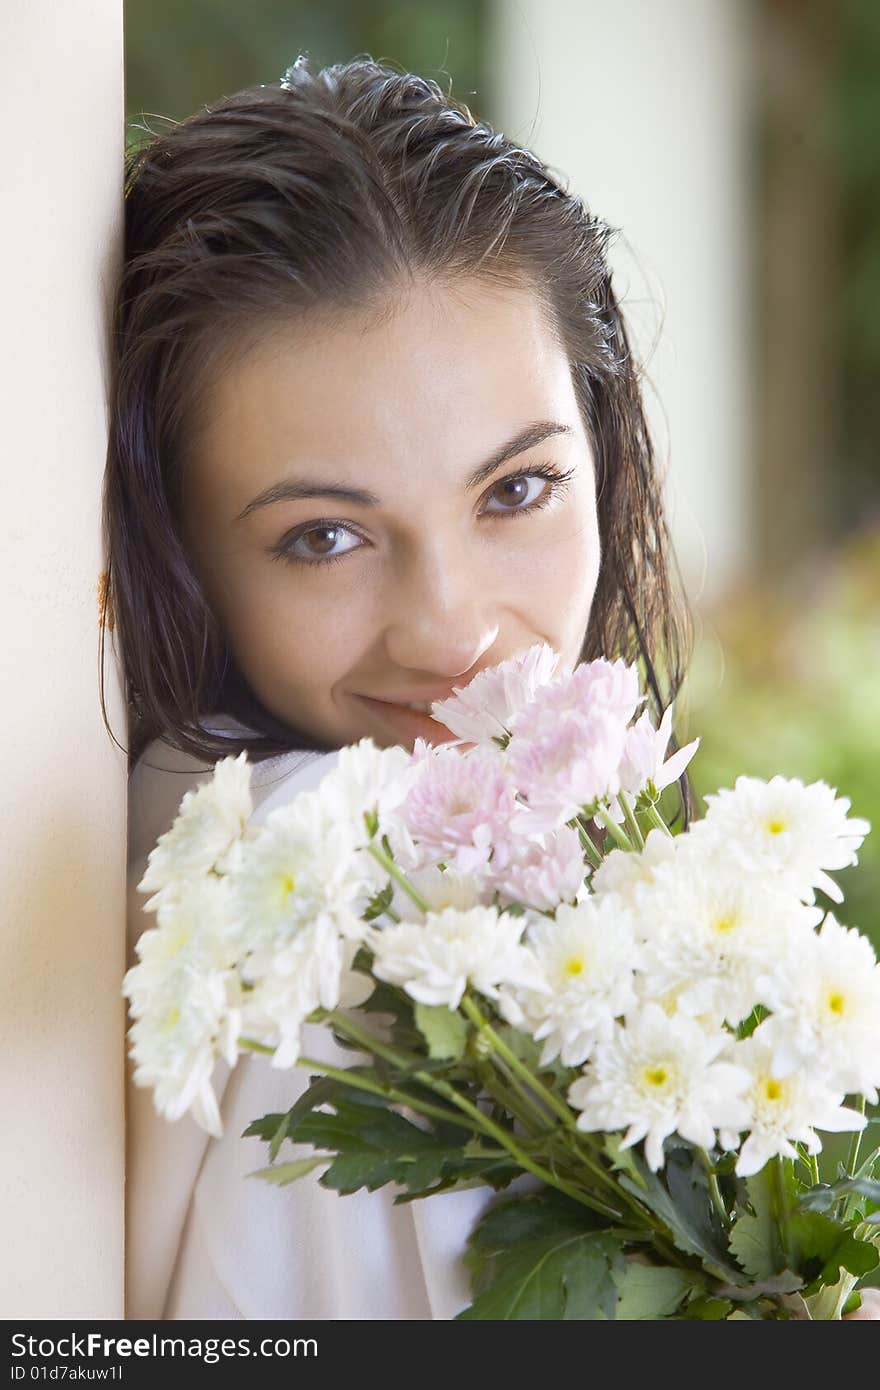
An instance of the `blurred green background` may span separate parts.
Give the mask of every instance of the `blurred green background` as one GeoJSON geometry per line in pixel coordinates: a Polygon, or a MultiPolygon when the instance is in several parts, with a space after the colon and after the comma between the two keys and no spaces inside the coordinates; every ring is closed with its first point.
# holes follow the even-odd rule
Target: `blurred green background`
{"type": "MultiPolygon", "coordinates": [[[[874,0],[744,0],[751,28],[749,130],[753,275],[746,291],[751,301],[752,360],[757,402],[751,475],[752,564],[722,595],[697,611],[698,638],[690,682],[679,703],[679,736],[703,739],[692,773],[700,794],[731,784],[738,773],[824,779],[852,800],[852,810],[877,827],[863,847],[860,865],[838,875],[847,897],[840,920],[863,927],[880,947],[880,511],[877,456],[880,431],[880,60],[880,5],[874,0]],[[804,335],[773,300],[780,277],[815,308],[814,331],[804,335]]],[[[302,50],[319,66],[367,53],[436,80],[480,117],[495,120],[499,65],[504,60],[494,40],[502,0],[409,0],[325,0],[320,7],[288,0],[127,0],[125,7],[127,143],[139,143],[217,97],[254,83],[275,83],[302,50]]]]}

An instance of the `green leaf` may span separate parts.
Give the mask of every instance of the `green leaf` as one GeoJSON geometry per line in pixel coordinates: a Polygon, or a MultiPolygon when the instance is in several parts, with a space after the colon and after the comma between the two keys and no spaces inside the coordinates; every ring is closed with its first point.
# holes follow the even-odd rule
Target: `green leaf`
{"type": "Polygon", "coordinates": [[[836,1201],[836,1196],[831,1185],[826,1183],[820,1183],[809,1188],[799,1197],[799,1204],[803,1210],[824,1213],[832,1209],[836,1201]]]}
{"type": "Polygon", "coordinates": [[[475,1254],[484,1259],[525,1241],[569,1233],[574,1229],[594,1229],[592,1214],[584,1207],[551,1187],[534,1192],[512,1196],[491,1206],[484,1213],[468,1239],[469,1259],[475,1254]]]}
{"type": "Polygon", "coordinates": [[[564,1096],[570,1083],[580,1074],[580,1068],[565,1066],[558,1057],[548,1064],[541,1066],[540,1059],[543,1049],[543,1044],[536,1041],[524,1032],[505,1022],[492,1023],[494,1031],[510,1049],[518,1059],[537,1075],[553,1079],[557,1091],[564,1096]]]}
{"type": "Polygon", "coordinates": [[[704,1296],[699,1297],[688,1304],[684,1314],[685,1319],[704,1320],[725,1320],[732,1313],[734,1305],[728,1300],[721,1298],[704,1296]]]}
{"type": "Polygon", "coordinates": [[[697,1255],[712,1272],[735,1283],[739,1277],[737,1269],[729,1262],[723,1231],[715,1220],[703,1169],[694,1150],[683,1144],[666,1152],[665,1183],[658,1174],[653,1173],[641,1157],[633,1153],[641,1180],[641,1186],[625,1173],[619,1178],[620,1185],[663,1219],[676,1246],[686,1254],[697,1255]]]}
{"type": "Polygon", "coordinates": [[[394,884],[390,879],[385,887],[377,891],[370,900],[366,907],[360,914],[364,921],[372,921],[387,912],[393,899],[394,884]]]}
{"type": "Polygon", "coordinates": [[[841,1318],[846,1317],[849,1313],[857,1311],[861,1306],[862,1301],[860,1290],[854,1289],[847,1298],[841,1310],[841,1318]]]}
{"type": "Polygon", "coordinates": [[[768,1015],[769,1011],[765,1006],[758,1004],[748,1016],[737,1025],[736,1036],[738,1040],[748,1038],[768,1015]]]}
{"type": "MultiPolygon", "coordinates": [[[[506,1159],[499,1165],[497,1150],[484,1153],[466,1152],[472,1133],[455,1122],[455,1112],[450,1111],[450,1122],[439,1119],[415,1123],[397,1111],[386,1097],[355,1090],[336,1078],[324,1078],[324,1086],[313,1085],[286,1117],[268,1116],[253,1129],[264,1137],[277,1136],[280,1121],[286,1121],[286,1135],[295,1143],[308,1143],[330,1155],[320,1183],[345,1195],[364,1187],[371,1191],[390,1182],[405,1188],[411,1197],[428,1195],[463,1183],[483,1181],[494,1187],[504,1186],[521,1173],[519,1167],[506,1159]],[[317,1104],[332,1106],[332,1110],[308,1108],[317,1104]]],[[[358,1069],[364,1075],[374,1075],[367,1069],[358,1069]]]]}
{"type": "Polygon", "coordinates": [[[717,1292],[722,1296],[739,1302],[751,1302],[765,1295],[775,1295],[795,1292],[803,1288],[803,1279],[795,1272],[788,1268],[779,1273],[749,1284],[722,1285],[717,1292]]]}
{"type": "Polygon", "coordinates": [[[603,1135],[602,1150],[611,1163],[612,1170],[627,1173],[633,1181],[643,1188],[644,1184],[631,1147],[623,1149],[620,1136],[613,1133],[603,1135]]]}
{"type": "Polygon", "coordinates": [[[753,1280],[763,1280],[781,1271],[785,1263],[780,1243],[775,1215],[772,1171],[768,1165],[757,1174],[744,1180],[750,1211],[743,1211],[734,1222],[729,1235],[729,1248],[747,1275],[753,1280]]]}
{"type": "Polygon", "coordinates": [[[822,1285],[835,1285],[844,1271],[861,1276],[873,1270],[880,1262],[880,1254],[872,1243],[857,1239],[850,1228],[823,1214],[808,1211],[794,1213],[790,1222],[791,1234],[798,1254],[798,1265],[810,1286],[809,1293],[815,1292],[822,1285]]]}
{"type": "Polygon", "coordinates": [[[704,1283],[698,1272],[667,1267],[651,1266],[627,1259],[625,1272],[618,1281],[618,1300],[615,1317],[619,1320],[638,1320],[661,1319],[676,1311],[687,1293],[702,1288],[704,1283]]]}
{"type": "Polygon", "coordinates": [[[414,1184],[419,1173],[411,1170],[407,1190],[394,1196],[394,1205],[401,1205],[436,1193],[490,1186],[497,1191],[506,1187],[517,1178],[522,1176],[522,1168],[512,1160],[496,1160],[476,1162],[461,1161],[447,1154],[443,1164],[442,1177],[428,1187],[420,1188],[414,1184]]]}
{"type": "Polygon", "coordinates": [[[243,1131],[242,1137],[259,1137],[269,1142],[269,1163],[274,1163],[284,1139],[290,1136],[291,1129],[302,1116],[331,1098],[338,1085],[335,1080],[321,1076],[311,1077],[311,1083],[290,1110],[284,1114],[274,1113],[268,1114],[253,1122],[243,1131]]]}
{"type": "Polygon", "coordinates": [[[490,1286],[501,1273],[511,1252],[529,1243],[555,1237],[564,1238],[573,1231],[586,1231],[595,1229],[595,1219],[588,1210],[555,1189],[547,1187],[534,1192],[511,1195],[496,1202],[486,1209],[469,1236],[463,1262],[470,1272],[472,1293],[477,1296],[490,1286]]]}
{"type": "Polygon", "coordinates": [[[830,1210],[839,1198],[854,1194],[866,1197],[871,1203],[880,1204],[880,1181],[865,1177],[846,1178],[831,1184],[820,1184],[809,1189],[800,1196],[800,1205],[805,1211],[826,1212],[830,1210]]]}
{"type": "Polygon", "coordinates": [[[326,1165],[329,1160],[327,1156],[321,1157],[305,1158],[253,1171],[246,1176],[261,1178],[272,1184],[280,1186],[287,1185],[321,1165],[326,1165]]]}
{"type": "Polygon", "coordinates": [[[805,1306],[812,1320],[839,1320],[845,1311],[850,1311],[855,1291],[856,1276],[846,1271],[834,1284],[821,1285],[804,1298],[805,1306]]]}
{"type": "Polygon", "coordinates": [[[617,1289],[611,1272],[622,1265],[623,1257],[618,1242],[607,1234],[570,1230],[566,1232],[527,1241],[511,1250],[499,1268],[498,1277],[457,1318],[463,1320],[600,1320],[613,1318],[617,1300],[617,1289]]]}
{"type": "Polygon", "coordinates": [[[427,1044],[429,1056],[433,1059],[460,1059],[464,1054],[467,1038],[468,1024],[461,1014],[444,1006],[433,1006],[417,1003],[415,1009],[415,1021],[427,1044]]]}

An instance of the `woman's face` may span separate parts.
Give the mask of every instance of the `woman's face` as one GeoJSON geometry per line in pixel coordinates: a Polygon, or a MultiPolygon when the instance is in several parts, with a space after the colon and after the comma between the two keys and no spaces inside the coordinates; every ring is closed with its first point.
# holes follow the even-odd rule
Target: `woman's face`
{"type": "Polygon", "coordinates": [[[600,559],[592,454],[581,422],[566,356],[532,291],[471,281],[420,283],[379,322],[352,314],[340,326],[304,327],[269,337],[218,381],[184,481],[184,535],[196,569],[242,674],[267,710],[333,748],[370,736],[379,746],[451,739],[446,728],[406,704],[443,698],[488,667],[546,641],[560,654],[560,670],[575,667],[587,628],[600,559]]]}

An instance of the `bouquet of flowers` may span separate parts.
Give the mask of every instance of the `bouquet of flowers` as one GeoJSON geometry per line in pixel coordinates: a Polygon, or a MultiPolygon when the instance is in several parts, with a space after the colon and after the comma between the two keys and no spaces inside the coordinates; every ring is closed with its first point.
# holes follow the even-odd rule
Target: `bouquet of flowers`
{"type": "Polygon", "coordinates": [[[673,707],[652,724],[634,665],[601,659],[558,674],[556,654],[545,644],[479,675],[431,711],[455,739],[380,750],[368,739],[342,749],[324,780],[264,814],[254,813],[246,754],[218,762],[212,780],[185,796],[174,824],[153,849],[139,887],[158,920],[137,942],[138,963],[125,975],[136,1082],[153,1087],[156,1109],[171,1121],[188,1111],[212,1135],[222,1132],[211,1076],[218,1056],[232,1065],[246,1049],[266,1054],[273,1068],[308,1067],[310,1085],[288,1112],[258,1117],[246,1132],[268,1142],[267,1180],[284,1185],[321,1166],[320,1183],[342,1194],[397,1183],[401,1202],[483,1184],[499,1191],[471,1233],[465,1250],[473,1301],[459,1318],[835,1319],[859,1305],[858,1282],[880,1262],[880,1145],[863,1142],[880,1085],[880,970],[869,940],[816,903],[817,888],[838,905],[843,894],[828,873],[854,863],[869,826],[824,782],[745,778],[707,798],[708,812],[675,835],[658,810],[662,791],[683,775],[699,740],[668,757],[673,707]],[[303,1024],[323,1023],[354,1057],[350,1067],[332,1067],[302,1053],[303,1024]],[[847,1162],[820,1174],[821,1132],[851,1131],[847,1162]],[[312,1156],[277,1162],[284,1139],[312,1146],[312,1156]],[[502,1192],[526,1172],[539,1180],[533,1191],[502,1192]]]}

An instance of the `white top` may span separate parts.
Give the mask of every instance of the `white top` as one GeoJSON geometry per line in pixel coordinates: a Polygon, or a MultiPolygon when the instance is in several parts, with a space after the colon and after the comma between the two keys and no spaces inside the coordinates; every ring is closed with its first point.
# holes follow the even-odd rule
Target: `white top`
{"type": "MultiPolygon", "coordinates": [[[[137,1319],[448,1319],[470,1304],[468,1274],[460,1259],[471,1227],[496,1193],[486,1185],[393,1205],[398,1185],[341,1195],[318,1184],[319,1169],[282,1188],[245,1175],[269,1163],[264,1140],[240,1137],[249,1123],[267,1113],[286,1111],[309,1084],[307,1068],[272,1069],[269,1059],[250,1054],[232,1069],[218,1061],[214,1083],[225,1131],[221,1139],[210,1138],[189,1115],[173,1123],[156,1114],[151,1089],[133,1085],[131,1060],[127,1058],[126,1317],[137,1319]]],[[[134,944],[142,930],[156,925],[156,914],[142,912],[148,895],[137,892],[151,848],[173,822],[185,792],[213,776],[213,769],[157,738],[147,748],[129,778],[128,869],[128,965],[135,964],[134,944]]],[[[255,810],[270,796],[277,805],[280,781],[293,793],[320,780],[338,754],[296,751],[252,765],[252,792],[255,810]]],[[[305,1054],[343,1067],[363,1060],[362,1054],[338,1049],[329,1032],[318,1025],[304,1025],[305,1054]]],[[[310,1145],[283,1144],[278,1161],[311,1154],[310,1145]]],[[[227,716],[217,716],[212,731],[238,732],[245,728],[227,716]]],[[[529,1190],[536,1182],[527,1174],[504,1191],[529,1190]]]]}

